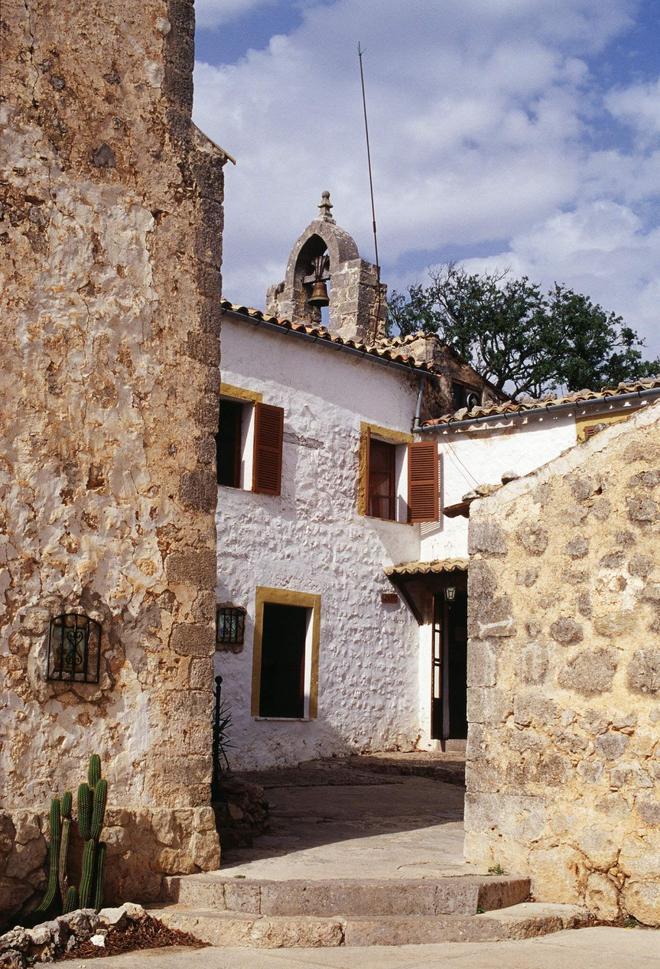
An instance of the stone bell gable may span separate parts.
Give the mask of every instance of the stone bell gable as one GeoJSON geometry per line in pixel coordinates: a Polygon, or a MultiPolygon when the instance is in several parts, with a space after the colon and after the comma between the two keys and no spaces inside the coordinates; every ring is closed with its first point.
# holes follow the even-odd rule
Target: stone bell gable
{"type": "Polygon", "coordinates": [[[315,276],[326,283],[329,300],[329,321],[326,325],[332,334],[371,345],[377,337],[384,335],[387,311],[386,286],[378,282],[377,266],[360,257],[356,243],[346,231],[337,225],[331,213],[330,192],[324,191],[319,205],[320,215],[311,222],[295,243],[289,257],[285,279],[268,289],[266,297],[266,314],[296,321],[321,322],[320,309],[309,302],[315,276]]]}

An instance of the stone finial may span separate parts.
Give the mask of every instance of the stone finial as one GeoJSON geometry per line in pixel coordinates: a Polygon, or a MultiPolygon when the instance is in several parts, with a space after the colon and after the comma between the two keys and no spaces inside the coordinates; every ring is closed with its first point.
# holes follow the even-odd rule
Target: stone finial
{"type": "Polygon", "coordinates": [[[330,192],[326,190],[322,192],[321,202],[319,203],[318,207],[321,213],[321,220],[334,223],[335,221],[331,214],[333,206],[330,200],[330,192]]]}

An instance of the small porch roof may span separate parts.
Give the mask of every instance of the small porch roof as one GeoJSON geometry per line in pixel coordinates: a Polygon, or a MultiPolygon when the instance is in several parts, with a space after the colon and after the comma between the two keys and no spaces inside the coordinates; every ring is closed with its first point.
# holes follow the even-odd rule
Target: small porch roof
{"type": "Polygon", "coordinates": [[[431,622],[433,617],[433,596],[447,586],[456,586],[465,590],[467,582],[468,559],[452,558],[427,561],[416,561],[385,567],[385,573],[407,604],[420,625],[431,622]]]}

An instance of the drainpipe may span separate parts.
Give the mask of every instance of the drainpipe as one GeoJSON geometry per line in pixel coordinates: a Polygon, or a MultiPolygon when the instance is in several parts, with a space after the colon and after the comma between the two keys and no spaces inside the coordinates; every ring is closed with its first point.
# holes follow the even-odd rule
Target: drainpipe
{"type": "Polygon", "coordinates": [[[420,419],[423,393],[426,386],[426,374],[421,374],[419,382],[419,388],[416,403],[415,413],[412,426],[412,432],[420,430],[420,419]]]}

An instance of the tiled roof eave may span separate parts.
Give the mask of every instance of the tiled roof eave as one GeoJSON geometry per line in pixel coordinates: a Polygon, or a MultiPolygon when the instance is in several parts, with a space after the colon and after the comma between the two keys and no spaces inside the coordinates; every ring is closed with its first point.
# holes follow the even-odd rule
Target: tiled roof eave
{"type": "Polygon", "coordinates": [[[380,348],[375,345],[362,344],[333,334],[324,327],[271,316],[254,308],[232,303],[227,300],[222,300],[221,305],[223,310],[248,319],[254,323],[260,323],[294,333],[298,333],[306,337],[318,340],[320,345],[328,344],[338,347],[343,347],[367,357],[374,357],[385,363],[391,363],[397,367],[435,377],[433,370],[423,363],[419,363],[410,355],[394,352],[390,349],[380,348]]]}
{"type": "Polygon", "coordinates": [[[614,388],[605,388],[599,391],[588,389],[573,392],[561,397],[523,400],[518,402],[508,401],[501,404],[476,407],[469,411],[465,409],[424,422],[423,428],[443,427],[491,418],[515,416],[535,412],[551,411],[558,408],[578,407],[582,404],[590,405],[610,401],[617,398],[631,398],[642,395],[654,396],[655,392],[660,396],[660,376],[625,383],[624,381],[614,388]]]}
{"type": "Polygon", "coordinates": [[[385,574],[389,577],[407,575],[407,576],[433,574],[438,574],[446,572],[467,571],[469,563],[467,559],[457,558],[452,559],[447,559],[427,561],[419,561],[404,563],[397,565],[393,565],[385,568],[385,574]]]}

